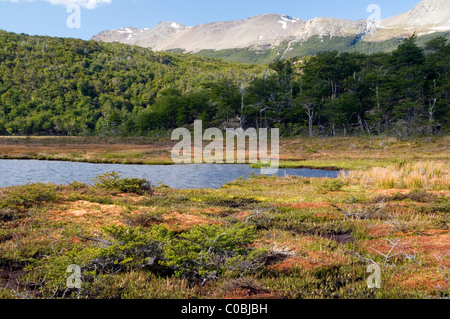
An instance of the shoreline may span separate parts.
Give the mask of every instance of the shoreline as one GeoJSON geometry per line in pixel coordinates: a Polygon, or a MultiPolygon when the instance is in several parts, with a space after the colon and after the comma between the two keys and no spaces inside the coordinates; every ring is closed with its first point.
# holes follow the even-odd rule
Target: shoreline
{"type": "MultiPolygon", "coordinates": [[[[35,161],[63,162],[81,163],[98,164],[123,165],[155,166],[169,166],[192,165],[246,165],[254,169],[259,169],[264,167],[266,165],[258,164],[254,164],[248,163],[244,164],[234,163],[233,164],[227,163],[198,163],[178,164],[171,162],[167,161],[146,162],[130,162],[127,160],[120,161],[120,160],[103,160],[76,159],[54,158],[23,157],[16,157],[2,156],[0,160],[12,160],[35,161]]],[[[296,166],[289,165],[289,161],[285,161],[280,163],[279,169],[309,169],[313,170],[334,171],[341,171],[346,169],[333,166],[326,166],[294,165],[296,166]]]]}
{"type": "MultiPolygon", "coordinates": [[[[410,140],[402,140],[392,137],[345,137],[323,138],[283,138],[280,142],[280,169],[294,168],[298,169],[343,170],[358,170],[424,160],[429,161],[450,161],[450,136],[437,136],[432,138],[414,138],[410,140]]],[[[0,137],[0,159],[21,160],[39,160],[73,162],[100,164],[145,165],[173,165],[170,153],[176,142],[162,138],[109,138],[87,137],[0,137]]],[[[262,164],[249,164],[251,168],[261,168],[262,164]]]]}

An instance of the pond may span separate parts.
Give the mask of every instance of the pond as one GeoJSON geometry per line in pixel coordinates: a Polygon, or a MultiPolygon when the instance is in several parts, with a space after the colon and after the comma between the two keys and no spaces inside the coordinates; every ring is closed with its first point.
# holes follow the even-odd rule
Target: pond
{"type": "MultiPolygon", "coordinates": [[[[191,165],[135,165],[113,164],[97,164],[70,162],[27,160],[0,160],[0,187],[5,187],[37,182],[59,184],[66,184],[76,181],[91,184],[94,177],[112,171],[118,172],[124,177],[133,177],[144,178],[151,181],[154,186],[162,183],[172,188],[181,189],[218,188],[229,182],[233,181],[240,177],[247,178],[253,173],[260,175],[260,169],[254,169],[246,165],[213,164],[191,165]]],[[[335,179],[338,175],[338,171],[332,171],[305,169],[279,169],[278,176],[294,175],[295,176],[321,178],[326,177],[335,179]]]]}

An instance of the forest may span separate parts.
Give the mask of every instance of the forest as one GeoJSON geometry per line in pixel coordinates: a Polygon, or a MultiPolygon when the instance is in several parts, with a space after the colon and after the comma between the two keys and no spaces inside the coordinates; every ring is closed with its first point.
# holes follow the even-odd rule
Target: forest
{"type": "Polygon", "coordinates": [[[292,58],[265,65],[246,64],[178,53],[153,52],[147,49],[119,44],[111,44],[75,39],[31,36],[0,31],[0,135],[110,136],[169,136],[171,130],[178,127],[190,127],[196,118],[204,121],[204,127],[279,127],[283,136],[337,136],[386,134],[404,137],[443,134],[449,131],[450,59],[450,43],[444,36],[429,40],[424,47],[418,46],[416,35],[404,40],[393,52],[372,54],[325,52],[312,56],[292,58]]]}

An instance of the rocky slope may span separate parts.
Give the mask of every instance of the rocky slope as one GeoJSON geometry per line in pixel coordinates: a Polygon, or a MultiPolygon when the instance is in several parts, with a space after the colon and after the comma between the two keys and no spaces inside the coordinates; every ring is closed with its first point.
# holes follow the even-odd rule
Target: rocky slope
{"type": "Polygon", "coordinates": [[[189,27],[173,22],[162,22],[152,28],[139,30],[131,27],[110,31],[103,32],[93,37],[94,40],[109,42],[117,42],[147,47],[157,51],[180,49],[193,53],[208,49],[218,50],[250,47],[257,48],[271,48],[277,46],[284,41],[305,40],[315,35],[324,36],[342,36],[355,35],[363,32],[367,25],[365,20],[354,21],[329,18],[317,18],[306,22],[286,15],[266,14],[237,21],[218,22],[189,27]]]}
{"type": "Polygon", "coordinates": [[[205,50],[223,50],[247,48],[251,50],[257,51],[274,49],[282,43],[287,43],[291,44],[304,42],[314,37],[324,38],[343,37],[353,37],[358,41],[381,41],[410,35],[415,32],[422,35],[440,31],[450,31],[450,0],[424,0],[411,10],[400,15],[373,23],[366,20],[346,20],[331,18],[317,18],[305,21],[285,15],[273,14],[267,14],[253,17],[243,20],[211,23],[190,27],[173,22],[161,22],[152,28],[136,29],[131,27],[110,31],[103,32],[93,37],[94,41],[117,42],[150,48],[156,51],[177,50],[192,53],[196,53],[205,50]]]}
{"type": "Polygon", "coordinates": [[[409,30],[414,29],[429,29],[433,30],[446,31],[450,30],[450,0],[424,0],[411,10],[405,13],[383,20],[382,23],[383,27],[396,28],[402,27],[409,30]]]}

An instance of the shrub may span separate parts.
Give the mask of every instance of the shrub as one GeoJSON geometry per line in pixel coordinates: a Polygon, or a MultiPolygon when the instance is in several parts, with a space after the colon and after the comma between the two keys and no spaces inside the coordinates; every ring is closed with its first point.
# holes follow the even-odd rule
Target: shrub
{"type": "Polygon", "coordinates": [[[127,214],[125,217],[125,222],[129,225],[135,227],[141,226],[145,227],[149,227],[156,223],[160,223],[163,221],[162,214],[163,213],[157,212],[143,212],[136,215],[131,214],[127,214]]]}
{"type": "Polygon", "coordinates": [[[146,270],[163,276],[172,275],[197,282],[204,282],[222,277],[227,273],[238,276],[254,271],[265,265],[266,253],[261,250],[255,250],[248,247],[255,238],[255,229],[244,224],[239,224],[229,228],[215,225],[198,226],[187,232],[179,234],[170,231],[162,224],[145,229],[141,227],[135,228],[120,226],[104,227],[103,232],[108,236],[101,238],[90,238],[97,244],[75,251],[67,251],[36,261],[26,270],[30,270],[30,280],[44,283],[45,296],[54,291],[56,296],[60,296],[64,291],[63,287],[67,276],[65,272],[68,265],[77,264],[81,266],[83,281],[82,295],[88,292],[90,285],[105,279],[110,275],[132,271],[146,270]]]}
{"type": "Polygon", "coordinates": [[[244,277],[236,279],[227,279],[222,283],[217,292],[221,296],[227,295],[237,290],[246,290],[250,293],[265,292],[269,292],[266,290],[261,288],[253,278],[244,277]]]}
{"type": "Polygon", "coordinates": [[[445,215],[450,214],[450,203],[435,203],[421,207],[418,208],[418,212],[420,213],[433,214],[443,214],[445,215]]]}
{"type": "Polygon", "coordinates": [[[216,197],[207,198],[205,202],[208,205],[214,206],[218,206],[234,208],[244,208],[258,203],[261,202],[253,198],[247,198],[238,196],[234,196],[231,198],[214,198],[216,197]]]}
{"type": "Polygon", "coordinates": [[[79,294],[85,290],[88,285],[87,280],[89,276],[85,276],[85,269],[84,265],[98,252],[99,248],[95,247],[82,250],[74,248],[72,250],[68,250],[61,254],[55,254],[47,253],[48,257],[39,259],[34,258],[32,261],[28,262],[24,269],[27,273],[21,280],[24,284],[24,286],[35,286],[39,292],[39,296],[46,298],[59,298],[70,297],[75,294],[79,294]],[[79,292],[75,289],[68,289],[66,285],[68,276],[67,269],[70,264],[80,265],[82,273],[82,288],[79,292]]]}
{"type": "Polygon", "coordinates": [[[255,239],[256,229],[244,224],[237,224],[228,228],[223,226],[211,225],[196,226],[192,230],[177,235],[173,232],[168,231],[165,226],[159,225],[146,229],[141,227],[135,228],[111,226],[103,230],[112,238],[111,242],[104,242],[104,246],[92,261],[88,269],[94,269],[109,273],[122,271],[131,268],[147,268],[156,272],[173,273],[178,277],[193,280],[204,280],[217,279],[225,274],[227,270],[241,275],[249,271],[255,270],[264,265],[265,255],[264,251],[248,249],[248,245],[255,239]]]}
{"type": "Polygon", "coordinates": [[[133,178],[123,178],[116,172],[108,172],[102,175],[98,175],[94,180],[94,185],[101,188],[112,191],[117,191],[127,193],[146,194],[151,193],[151,183],[145,179],[133,178]]]}
{"type": "Polygon", "coordinates": [[[248,245],[255,239],[256,229],[244,224],[237,224],[229,228],[215,225],[197,226],[190,231],[182,234],[168,242],[165,248],[165,260],[161,263],[175,270],[175,275],[181,277],[189,279],[200,279],[204,282],[208,280],[220,278],[226,271],[228,264],[238,268],[232,270],[240,269],[239,262],[242,264],[247,260],[254,258],[260,257],[248,250],[248,245]]]}
{"type": "Polygon", "coordinates": [[[346,187],[346,183],[339,179],[334,179],[332,180],[327,180],[322,183],[319,188],[323,191],[329,191],[331,192],[336,191],[340,191],[345,185],[346,187]]]}
{"type": "Polygon", "coordinates": [[[0,200],[0,207],[16,207],[21,206],[25,208],[29,208],[35,205],[41,204],[44,202],[49,202],[56,201],[59,197],[57,191],[57,186],[50,184],[36,183],[38,184],[30,184],[23,186],[18,186],[7,188],[4,194],[0,200]]]}
{"type": "Polygon", "coordinates": [[[102,230],[111,237],[112,241],[102,243],[107,246],[102,248],[97,256],[91,262],[87,269],[94,269],[103,272],[109,272],[114,273],[131,268],[157,268],[159,261],[163,259],[164,253],[163,247],[173,234],[168,231],[164,226],[156,226],[146,231],[140,227],[136,228],[131,228],[120,226],[110,226],[102,230]]]}
{"type": "Polygon", "coordinates": [[[17,217],[17,211],[13,209],[9,208],[2,208],[4,209],[0,209],[0,221],[7,222],[13,220],[17,217]]]}
{"type": "Polygon", "coordinates": [[[395,195],[392,199],[395,201],[400,201],[408,199],[412,201],[418,202],[421,203],[428,203],[437,202],[439,198],[438,195],[424,191],[419,190],[415,190],[411,192],[406,194],[400,193],[395,195]]]}
{"type": "Polygon", "coordinates": [[[75,181],[69,184],[73,190],[78,190],[83,189],[88,187],[88,185],[87,184],[78,182],[79,181],[75,181]]]}

